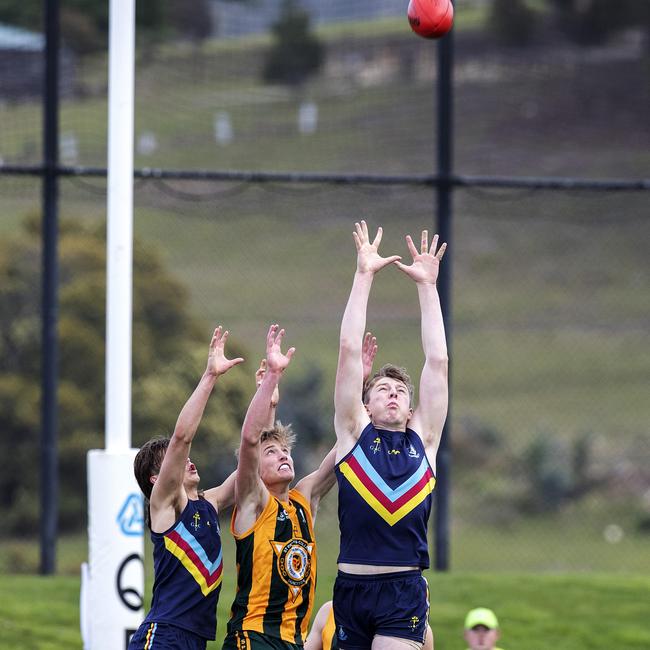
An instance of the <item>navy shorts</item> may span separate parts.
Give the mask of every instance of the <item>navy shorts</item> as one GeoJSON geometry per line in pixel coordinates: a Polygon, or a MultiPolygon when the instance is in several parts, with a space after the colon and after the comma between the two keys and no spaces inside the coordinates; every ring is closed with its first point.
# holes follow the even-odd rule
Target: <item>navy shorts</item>
{"type": "Polygon", "coordinates": [[[344,650],[354,650],[369,649],[376,635],[407,639],[423,644],[425,636],[429,610],[428,587],[426,580],[419,571],[410,570],[396,573],[367,575],[349,574],[339,571],[334,586],[333,604],[338,644],[344,650]]]}
{"type": "Polygon", "coordinates": [[[205,638],[183,629],[170,624],[150,622],[145,621],[138,629],[132,637],[127,650],[206,650],[207,642],[205,638]]]}

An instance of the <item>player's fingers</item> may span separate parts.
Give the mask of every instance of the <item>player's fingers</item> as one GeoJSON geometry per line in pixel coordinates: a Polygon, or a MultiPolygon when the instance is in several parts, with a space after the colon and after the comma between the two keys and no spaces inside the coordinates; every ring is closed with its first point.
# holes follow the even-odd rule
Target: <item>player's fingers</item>
{"type": "Polygon", "coordinates": [[[382,264],[381,268],[388,265],[398,261],[401,260],[401,256],[397,255],[393,255],[386,258],[381,258],[382,264]]]}
{"type": "Polygon", "coordinates": [[[272,324],[269,328],[267,335],[267,348],[272,344],[275,337],[275,334],[279,326],[276,324],[272,324]]]}
{"type": "Polygon", "coordinates": [[[410,235],[407,235],[405,239],[406,239],[407,246],[413,258],[416,258],[418,254],[417,250],[410,235]]]}

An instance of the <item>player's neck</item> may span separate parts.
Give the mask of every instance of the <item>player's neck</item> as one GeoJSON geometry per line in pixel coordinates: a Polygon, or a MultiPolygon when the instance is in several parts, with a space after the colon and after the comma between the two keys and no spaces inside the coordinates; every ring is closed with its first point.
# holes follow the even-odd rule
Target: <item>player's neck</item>
{"type": "Polygon", "coordinates": [[[272,496],[283,502],[289,502],[289,496],[290,482],[284,482],[279,484],[271,485],[266,485],[267,489],[272,496]]]}
{"type": "Polygon", "coordinates": [[[402,424],[394,422],[389,423],[383,422],[379,420],[372,420],[372,423],[375,429],[396,432],[405,432],[407,427],[407,422],[402,423],[402,424]]]}

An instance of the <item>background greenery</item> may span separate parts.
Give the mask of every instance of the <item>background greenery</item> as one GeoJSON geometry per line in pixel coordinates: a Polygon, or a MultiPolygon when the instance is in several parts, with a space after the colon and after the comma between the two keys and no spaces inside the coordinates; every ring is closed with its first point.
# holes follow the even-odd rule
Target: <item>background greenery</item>
{"type": "MultiPolygon", "coordinates": [[[[446,262],[452,265],[452,522],[451,575],[432,575],[432,625],[440,648],[462,647],[459,628],[466,609],[479,604],[495,607],[504,625],[504,648],[647,648],[648,579],[647,553],[650,504],[648,295],[650,222],[644,193],[578,193],[456,189],[453,240],[446,262]]],[[[281,419],[294,422],[300,435],[299,474],[309,470],[332,442],[331,398],[339,322],[354,268],[352,223],[360,217],[385,228],[383,251],[406,253],[402,235],[434,227],[435,197],[430,188],[288,186],[148,180],[135,183],[134,444],[168,431],[202,371],[209,334],[218,322],[232,330],[231,345],[248,360],[216,391],[192,452],[207,487],[235,467],[232,453],[269,322],[282,322],[298,351],[282,389],[281,419]]],[[[435,170],[435,45],[410,35],[404,19],[328,26],[316,31],[326,51],[322,69],[298,87],[260,81],[273,40],[267,35],[189,45],[168,40],[139,53],[136,95],[136,163],[137,167],[423,173],[435,170]],[[299,134],[295,116],[304,100],[318,105],[318,130],[299,134]],[[229,143],[215,143],[214,122],[218,113],[227,113],[235,136],[229,143]],[[139,146],[144,133],[156,136],[152,152],[139,146]]],[[[527,2],[536,17],[525,48],[508,48],[480,5],[460,5],[456,21],[455,164],[460,173],[635,178],[649,175],[647,53],[635,32],[616,31],[595,48],[573,46],[542,2],[527,2]]],[[[61,410],[59,423],[62,533],[57,555],[60,578],[2,577],[0,608],[0,646],[27,648],[77,647],[78,565],[86,559],[85,451],[102,444],[105,184],[102,179],[61,179],[61,410]]],[[[37,545],[39,338],[39,179],[0,176],[0,272],[0,436],[3,533],[0,539],[0,573],[33,573],[38,565],[37,545]]],[[[379,363],[398,360],[417,378],[421,361],[416,290],[394,269],[385,270],[373,286],[368,325],[380,340],[379,363]]],[[[80,59],[76,79],[80,92],[61,105],[61,132],[76,138],[76,163],[102,166],[106,156],[106,58],[100,53],[80,59]]],[[[36,99],[0,102],[0,154],[6,163],[35,164],[40,160],[41,107],[36,99]]],[[[337,545],[334,494],[319,515],[320,574],[318,603],[329,598],[337,545]]],[[[228,571],[220,606],[220,636],[232,595],[233,570],[228,571]]]]}

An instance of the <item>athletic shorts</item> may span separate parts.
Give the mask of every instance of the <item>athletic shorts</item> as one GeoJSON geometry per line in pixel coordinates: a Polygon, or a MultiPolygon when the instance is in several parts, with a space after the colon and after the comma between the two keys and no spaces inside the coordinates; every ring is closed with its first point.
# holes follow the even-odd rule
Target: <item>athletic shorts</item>
{"type": "Polygon", "coordinates": [[[302,650],[302,646],[284,641],[278,638],[252,631],[236,631],[227,635],[221,650],[302,650]]]}
{"type": "Polygon", "coordinates": [[[206,650],[207,642],[205,638],[183,629],[170,624],[151,622],[144,622],[138,629],[132,637],[127,650],[206,650]]]}
{"type": "Polygon", "coordinates": [[[429,611],[428,588],[427,581],[418,570],[410,570],[396,573],[367,575],[349,574],[339,571],[334,585],[333,606],[339,648],[343,650],[365,650],[370,648],[374,637],[378,635],[412,640],[420,644],[424,642],[429,611]]]}

